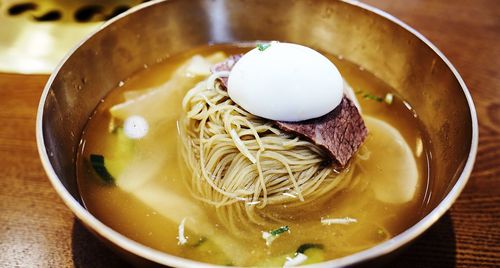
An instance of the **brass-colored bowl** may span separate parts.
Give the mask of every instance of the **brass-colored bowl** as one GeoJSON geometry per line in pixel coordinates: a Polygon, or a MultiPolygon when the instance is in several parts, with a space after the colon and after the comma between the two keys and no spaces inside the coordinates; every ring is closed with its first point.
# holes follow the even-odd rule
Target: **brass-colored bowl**
{"type": "Polygon", "coordinates": [[[323,51],[342,56],[371,72],[397,90],[399,94],[413,106],[427,130],[432,142],[432,179],[433,195],[429,201],[428,210],[419,222],[393,238],[374,247],[352,255],[318,264],[333,267],[375,262],[385,259],[424,232],[446,212],[464,188],[472,169],[477,149],[478,135],[477,117],[471,97],[462,79],[454,67],[437,48],[420,34],[397,19],[381,11],[356,1],[310,0],[169,0],[146,3],[123,14],[108,22],[69,53],[49,79],[40,101],[37,120],[37,143],[42,163],[54,187],[65,203],[88,228],[127,258],[137,263],[142,261],[173,266],[209,265],[188,260],[154,250],[131,240],[102,223],[83,207],[77,189],[75,175],[75,159],[81,132],[90,115],[101,99],[121,81],[131,76],[146,64],[154,64],[159,58],[178,53],[203,44],[237,42],[259,40],[279,40],[303,44],[323,51]]]}

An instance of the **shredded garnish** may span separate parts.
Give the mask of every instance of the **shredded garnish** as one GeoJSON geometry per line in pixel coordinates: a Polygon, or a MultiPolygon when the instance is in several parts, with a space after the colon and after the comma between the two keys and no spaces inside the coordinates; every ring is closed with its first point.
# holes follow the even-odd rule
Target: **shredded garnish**
{"type": "Polygon", "coordinates": [[[361,90],[359,90],[354,93],[356,94],[362,94],[362,97],[366,99],[369,99],[374,100],[380,102],[384,101],[384,99],[382,97],[372,94],[368,92],[365,92],[361,90]]]}
{"type": "Polygon", "coordinates": [[[356,219],[348,217],[343,217],[345,218],[321,218],[321,222],[323,225],[340,224],[346,225],[352,223],[356,223],[357,221],[356,219]]]}
{"type": "Polygon", "coordinates": [[[369,93],[365,93],[364,95],[363,93],[363,97],[366,99],[369,99],[374,100],[380,102],[381,102],[384,100],[380,97],[369,93]]]}
{"type": "Polygon", "coordinates": [[[179,246],[180,245],[185,245],[187,242],[187,237],[185,237],[184,233],[186,218],[183,218],[180,224],[179,223],[178,231],[178,235],[177,237],[179,246]]]}
{"type": "Polygon", "coordinates": [[[289,257],[286,257],[286,260],[283,266],[284,267],[292,267],[297,266],[301,264],[306,261],[308,257],[304,254],[300,253],[297,253],[293,258],[289,257]]]}
{"type": "Polygon", "coordinates": [[[258,51],[264,51],[271,46],[271,43],[264,44],[260,44],[260,43],[255,46],[260,50],[258,51]]]}
{"type": "Polygon", "coordinates": [[[231,129],[230,131],[230,135],[239,151],[246,157],[254,164],[256,163],[256,160],[254,156],[250,153],[248,149],[241,140],[238,135],[234,129],[231,129]]]}
{"type": "Polygon", "coordinates": [[[268,231],[270,232],[262,231],[262,238],[266,241],[266,245],[269,246],[270,246],[275,239],[282,234],[286,232],[290,232],[290,230],[288,226],[283,226],[274,230],[268,231]]]}
{"type": "Polygon", "coordinates": [[[289,227],[287,226],[283,226],[281,227],[280,227],[276,229],[271,231],[270,233],[274,236],[279,235],[285,232],[289,231],[289,227]]]}

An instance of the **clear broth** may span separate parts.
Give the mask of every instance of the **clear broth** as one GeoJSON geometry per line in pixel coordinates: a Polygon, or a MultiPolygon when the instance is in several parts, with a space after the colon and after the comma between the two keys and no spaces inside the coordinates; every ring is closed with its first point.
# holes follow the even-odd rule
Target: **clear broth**
{"type": "MultiPolygon", "coordinates": [[[[180,246],[177,239],[179,222],[172,221],[172,217],[165,217],[165,212],[142,201],[135,196],[116,187],[103,184],[88,162],[89,154],[100,154],[106,157],[119,153],[114,149],[119,141],[115,135],[109,131],[110,114],[108,110],[111,106],[124,101],[123,93],[127,91],[137,91],[159,86],[167,81],[174,70],[187,59],[196,54],[207,55],[217,51],[223,51],[228,55],[246,52],[250,47],[243,45],[215,45],[201,47],[164,60],[141,71],[110,92],[108,96],[99,104],[83,132],[81,144],[77,159],[77,177],[80,193],[85,205],[89,211],[105,224],[132,239],[147,246],[170,254],[203,262],[225,265],[272,266],[282,266],[286,256],[293,252],[303,243],[319,243],[324,245],[324,260],[342,257],[371,247],[398,234],[417,222],[420,218],[425,205],[425,197],[429,191],[429,177],[428,148],[425,132],[414,112],[388,85],[354,64],[331,55],[324,54],[336,64],[343,76],[354,89],[380,96],[390,93],[396,95],[391,105],[358,96],[364,114],[383,120],[398,129],[414,153],[419,173],[417,191],[412,201],[398,205],[384,203],[377,200],[369,190],[369,179],[363,189],[349,189],[329,198],[313,211],[303,211],[298,215],[292,216],[293,221],[289,225],[291,232],[280,237],[273,242],[272,247],[267,247],[259,232],[243,232],[239,234],[230,234],[212,213],[214,208],[208,207],[191,197],[182,180],[186,176],[182,172],[183,161],[178,152],[176,120],[167,121],[157,126],[151,126],[151,131],[159,138],[153,141],[156,147],[161,147],[166,156],[161,162],[161,171],[157,176],[154,187],[168,189],[189,200],[206,212],[208,221],[204,223],[212,227],[212,236],[228,236],[240,251],[230,252],[207,242],[202,246],[180,246]],[[357,223],[346,225],[322,225],[319,219],[323,216],[338,218],[349,217],[357,219],[357,223]],[[417,153],[419,144],[423,144],[423,153],[417,153]]],[[[168,106],[180,113],[182,96],[174,96],[168,106]]],[[[202,237],[192,233],[191,240],[197,240],[202,237]]],[[[145,154],[151,152],[139,152],[145,154]]]]}

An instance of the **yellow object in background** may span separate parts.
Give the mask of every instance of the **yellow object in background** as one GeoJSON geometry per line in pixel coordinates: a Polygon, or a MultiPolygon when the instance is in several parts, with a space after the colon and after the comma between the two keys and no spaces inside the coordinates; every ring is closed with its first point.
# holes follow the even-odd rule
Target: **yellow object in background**
{"type": "Polygon", "coordinates": [[[14,0],[5,0],[0,2],[0,72],[31,74],[50,74],[63,57],[86,36],[96,29],[105,21],[127,10],[131,7],[146,1],[118,0],[93,1],[59,0],[38,1],[14,0]]]}

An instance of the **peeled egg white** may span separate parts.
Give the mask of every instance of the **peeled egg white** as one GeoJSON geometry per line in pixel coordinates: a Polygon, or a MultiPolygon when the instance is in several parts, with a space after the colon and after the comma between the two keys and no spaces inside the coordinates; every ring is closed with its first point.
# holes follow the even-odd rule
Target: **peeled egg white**
{"type": "Polygon", "coordinates": [[[343,94],[343,80],[336,66],[324,56],[313,49],[298,44],[272,42],[270,46],[262,51],[256,48],[248,52],[235,64],[228,78],[228,93],[232,100],[249,112],[255,115],[272,120],[293,122],[316,118],[325,115],[334,109],[340,104],[343,94]]]}

